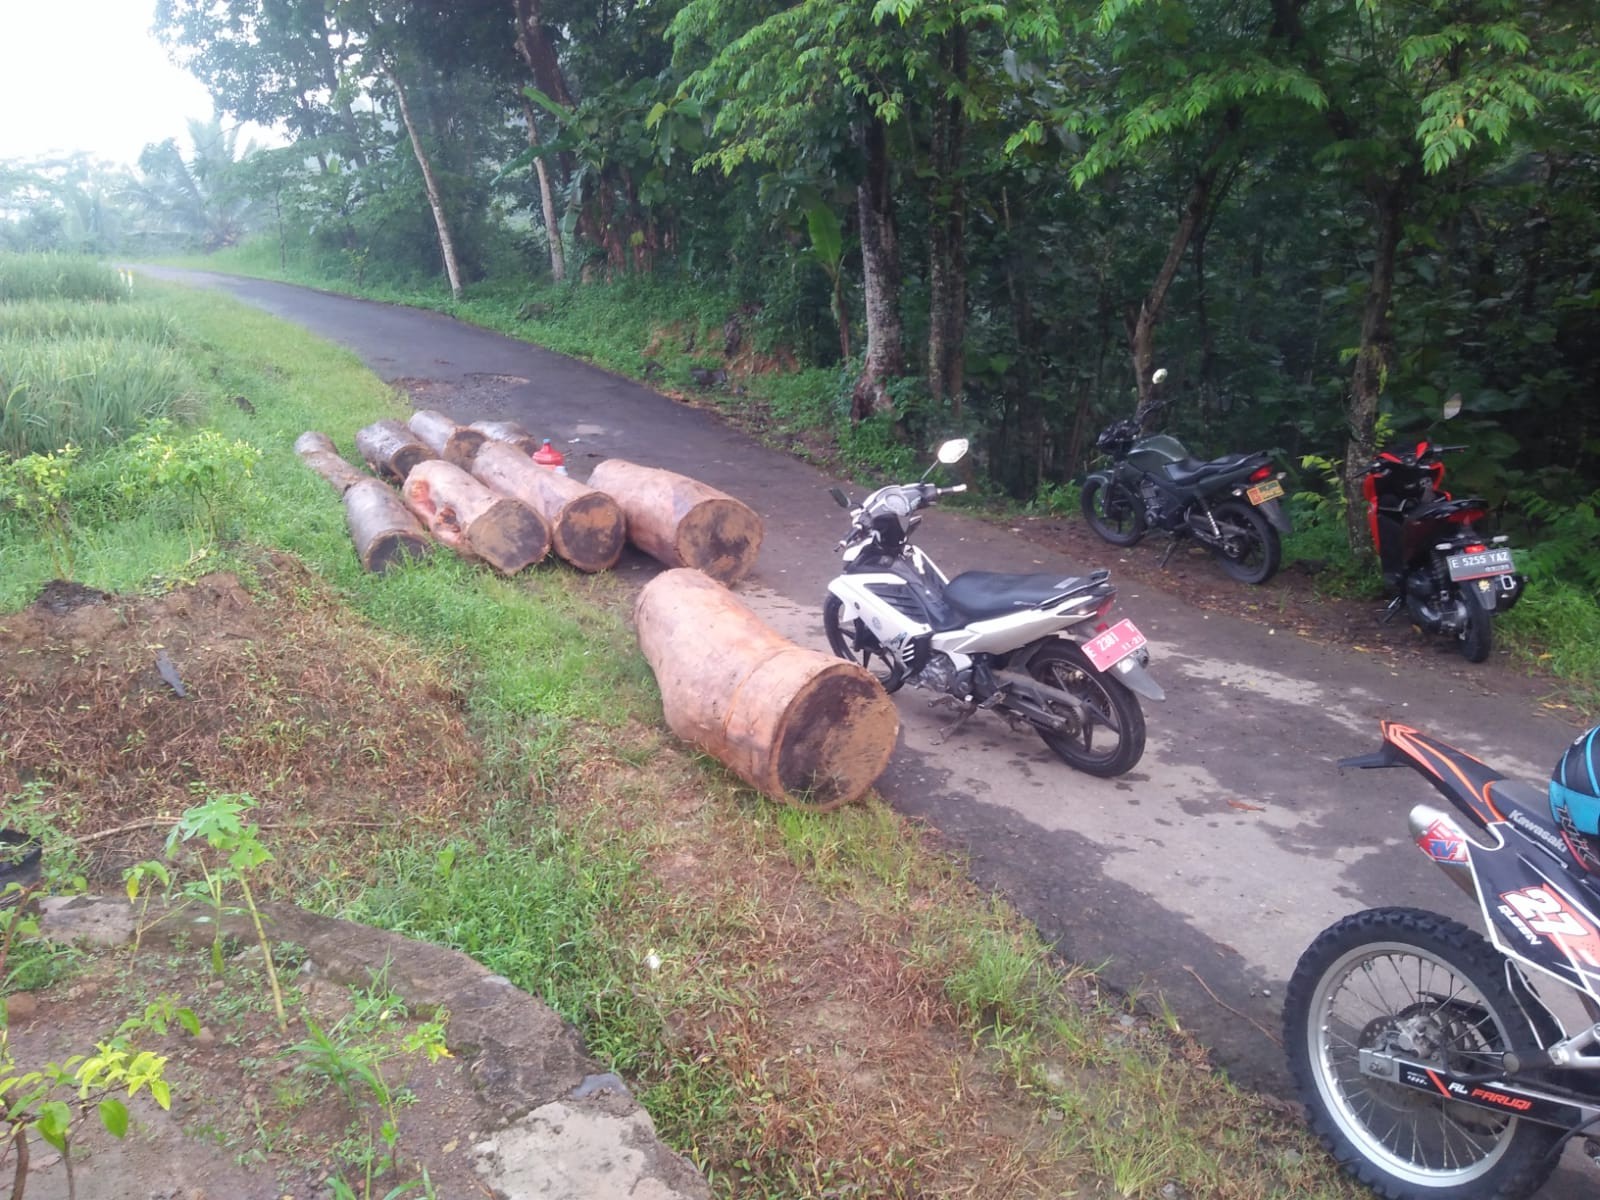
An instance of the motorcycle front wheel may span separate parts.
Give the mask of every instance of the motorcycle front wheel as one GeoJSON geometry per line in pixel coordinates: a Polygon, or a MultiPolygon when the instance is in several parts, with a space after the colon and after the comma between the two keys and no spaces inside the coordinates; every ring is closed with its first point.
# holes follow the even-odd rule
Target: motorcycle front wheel
{"type": "Polygon", "coordinates": [[[1545,1157],[1560,1131],[1407,1087],[1361,1071],[1362,1051],[1399,1055],[1432,1067],[1469,1075],[1493,1071],[1500,1051],[1533,1044],[1529,1023],[1506,984],[1504,959],[1480,936],[1457,922],[1414,908],[1384,908],[1353,914],[1328,929],[1304,952],[1286,990],[1284,1025],[1289,1067],[1312,1128],[1343,1168],[1386,1200],[1521,1200],[1541,1187],[1555,1165],[1545,1157]]]}
{"type": "Polygon", "coordinates": [[[1096,534],[1108,543],[1122,547],[1134,546],[1146,533],[1146,521],[1141,498],[1116,479],[1108,483],[1098,478],[1090,478],[1083,486],[1080,499],[1081,507],[1087,523],[1096,534]]]}
{"type": "Polygon", "coordinates": [[[839,657],[864,667],[876,677],[886,692],[892,693],[900,688],[905,681],[904,671],[866,627],[858,620],[844,621],[842,614],[842,600],[830,593],[824,602],[823,611],[824,631],[831,649],[839,657]]]}
{"type": "Polygon", "coordinates": [[[1145,744],[1145,722],[1137,697],[1115,677],[1097,672],[1077,644],[1059,639],[1039,647],[1026,668],[1036,681],[1071,694],[1084,705],[1082,717],[1063,704],[1046,703],[1046,708],[1067,721],[1067,727],[1058,731],[1035,725],[1040,737],[1059,758],[1076,769],[1098,777],[1113,777],[1128,771],[1141,759],[1145,744]]]}
{"type": "Polygon", "coordinates": [[[1254,585],[1265,583],[1278,571],[1281,561],[1281,542],[1275,530],[1251,505],[1239,502],[1227,502],[1216,506],[1212,513],[1222,536],[1222,544],[1213,547],[1213,552],[1225,573],[1239,582],[1254,585]]]}

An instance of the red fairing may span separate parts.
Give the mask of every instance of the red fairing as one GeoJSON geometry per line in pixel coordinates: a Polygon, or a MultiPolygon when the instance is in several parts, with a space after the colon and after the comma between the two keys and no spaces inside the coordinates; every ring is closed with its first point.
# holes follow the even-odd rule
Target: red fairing
{"type": "MultiPolygon", "coordinates": [[[[1377,508],[1378,504],[1376,478],[1373,474],[1369,473],[1363,478],[1362,488],[1364,497],[1367,503],[1367,518],[1370,536],[1375,550],[1379,548],[1379,537],[1377,517],[1377,508]]],[[[1385,455],[1381,457],[1392,457],[1385,455]]]]}

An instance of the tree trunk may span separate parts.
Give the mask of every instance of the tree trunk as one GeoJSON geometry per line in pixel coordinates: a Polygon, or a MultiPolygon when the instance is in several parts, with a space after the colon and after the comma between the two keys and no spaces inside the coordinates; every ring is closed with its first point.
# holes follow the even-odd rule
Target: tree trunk
{"type": "Polygon", "coordinates": [[[733,595],[699,571],[673,569],[657,577],[641,591],[634,612],[640,645],[656,676],[667,722],[675,735],[710,753],[746,782],[767,796],[814,810],[830,809],[860,798],[886,768],[899,731],[896,706],[864,668],[795,644],[766,626],[733,595]]]}
{"type": "MultiPolygon", "coordinates": [[[[552,279],[557,283],[565,280],[565,260],[554,195],[547,164],[542,155],[533,159],[540,193],[542,211],[547,231],[552,279]]],[[[538,135],[535,112],[531,103],[524,98],[522,105],[528,130],[528,141],[531,149],[537,150],[540,145],[538,135]]]]}
{"type": "Polygon", "coordinates": [[[409,427],[397,420],[387,419],[365,427],[356,434],[356,448],[370,468],[381,477],[396,482],[403,482],[413,468],[422,462],[434,458],[434,453],[420,441],[409,427]]]}
{"type": "Polygon", "coordinates": [[[355,484],[373,478],[344,460],[328,437],[320,432],[308,431],[298,437],[294,445],[295,452],[309,468],[318,474],[342,494],[355,484]]]}
{"type": "Polygon", "coordinates": [[[1372,555],[1364,509],[1365,501],[1362,491],[1364,471],[1374,454],[1373,436],[1378,405],[1392,360],[1390,313],[1393,298],[1394,272],[1409,182],[1404,177],[1373,186],[1370,193],[1375,212],[1376,243],[1368,290],[1363,309],[1360,345],[1355,363],[1347,410],[1349,436],[1343,469],[1347,535],[1352,552],[1359,561],[1372,555]]]}
{"type": "Polygon", "coordinates": [[[628,541],[669,567],[694,567],[724,584],[731,584],[748,574],[757,560],[764,531],[760,517],[738,500],[689,477],[612,458],[597,465],[589,478],[590,485],[612,496],[626,516],[628,541]]]}
{"type": "Polygon", "coordinates": [[[1193,235],[1205,215],[1218,171],[1217,165],[1207,165],[1197,174],[1193,182],[1163,264],[1149,291],[1136,310],[1130,310],[1125,319],[1130,357],[1139,398],[1135,419],[1144,428],[1151,422],[1155,397],[1152,381],[1154,355],[1153,340],[1166,298],[1193,235]]]}
{"type": "Polygon", "coordinates": [[[541,442],[519,424],[507,421],[479,421],[471,424],[468,428],[478,431],[491,441],[506,443],[513,446],[530,458],[539,449],[541,442]]]}
{"type": "Polygon", "coordinates": [[[490,441],[479,451],[471,469],[474,475],[496,493],[515,499],[543,516],[551,528],[554,552],[579,571],[594,572],[608,569],[616,564],[626,539],[626,523],[622,510],[611,496],[559,473],[549,467],[533,463],[528,455],[507,441],[490,441]]]}
{"type": "Polygon", "coordinates": [[[375,479],[366,476],[343,492],[347,523],[359,558],[365,570],[374,573],[383,573],[407,559],[419,559],[431,553],[431,541],[401,500],[390,487],[375,479]]]}
{"type": "Polygon", "coordinates": [[[903,328],[899,309],[900,268],[886,131],[881,121],[867,116],[858,131],[865,157],[864,175],[858,189],[867,345],[862,373],[853,388],[851,420],[893,412],[893,401],[888,391],[888,382],[904,374],[903,328]]]}
{"type": "Polygon", "coordinates": [[[402,119],[422,174],[428,199],[436,225],[441,251],[453,299],[460,300],[462,293],[462,281],[453,240],[443,202],[443,198],[429,158],[423,146],[411,115],[405,91],[395,70],[391,67],[385,72],[395,92],[402,119]]]}
{"type": "MultiPolygon", "coordinates": [[[[937,105],[933,128],[929,244],[929,334],[927,352],[927,383],[935,403],[949,403],[951,418],[960,421],[964,380],[964,344],[966,317],[965,200],[962,178],[962,157],[965,119],[960,98],[950,98],[937,105]]],[[[958,84],[965,81],[967,70],[967,28],[959,23],[946,35],[943,53],[947,70],[958,84]]]]}
{"type": "Polygon", "coordinates": [[[435,459],[418,464],[406,478],[402,491],[407,505],[426,525],[432,535],[468,559],[480,559],[504,574],[513,574],[544,559],[550,547],[550,531],[543,517],[518,501],[499,496],[457,466],[435,459]]]}
{"type": "Polygon", "coordinates": [[[488,438],[483,431],[460,425],[446,415],[433,410],[418,410],[412,414],[407,423],[412,432],[437,456],[465,470],[470,470],[473,459],[488,438]]]}

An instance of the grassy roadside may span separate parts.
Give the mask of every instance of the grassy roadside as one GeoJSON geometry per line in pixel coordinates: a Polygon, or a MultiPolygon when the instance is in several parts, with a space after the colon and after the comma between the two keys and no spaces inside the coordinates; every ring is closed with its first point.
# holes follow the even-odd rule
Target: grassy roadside
{"type": "MultiPolygon", "coordinates": [[[[306,904],[464,948],[577,1021],[592,1051],[627,1073],[669,1140],[695,1157],[724,1196],[846,1195],[1313,1197],[1351,1194],[1279,1109],[1227,1086],[1180,1033],[1098,988],[1089,973],[1054,961],[1024,921],[972,887],[932,839],[875,801],[821,817],[768,805],[662,735],[654,686],[625,625],[626,589],[616,580],[548,568],[508,581],[443,558],[378,580],[358,571],[333,495],[289,450],[299,431],[318,427],[346,447],[357,426],[405,407],[349,355],[243,306],[176,290],[164,293],[205,386],[209,426],[260,451],[251,486],[231,496],[215,537],[162,511],[80,527],[79,581],[114,591],[160,591],[219,568],[235,571],[273,601],[286,640],[309,639],[311,626],[374,625],[376,641],[339,641],[340,646],[422,662],[460,696],[481,756],[452,834],[411,837],[404,829],[352,840],[339,873],[278,841],[282,889],[306,904]],[[290,554],[309,571],[305,578],[264,566],[264,550],[290,554]]],[[[23,605],[53,573],[47,550],[14,534],[1,544],[0,611],[23,605]]]]}
{"type": "MultiPolygon", "coordinates": [[[[279,267],[273,247],[258,242],[180,265],[241,273],[449,313],[456,318],[578,358],[711,408],[770,446],[839,473],[877,480],[920,472],[924,464],[881,423],[851,424],[846,418],[853,379],[848,371],[799,368],[756,314],[746,319],[740,351],[730,359],[723,356],[728,298],[684,284],[637,278],[582,288],[538,282],[522,285],[487,283],[472,286],[458,303],[440,286],[405,288],[383,283],[362,284],[279,267]],[[729,379],[706,388],[691,373],[724,368],[729,379]]],[[[1534,580],[1517,608],[1497,619],[1500,641],[1525,670],[1554,679],[1574,709],[1600,714],[1600,605],[1571,571],[1571,556],[1587,537],[1582,521],[1557,521],[1547,542],[1519,543],[1519,564],[1534,580]]],[[[1294,530],[1285,545],[1286,561],[1309,560],[1320,567],[1312,586],[1318,598],[1379,598],[1376,571],[1349,558],[1344,548],[1342,512],[1325,495],[1301,495],[1294,530]]],[[[1076,486],[1051,486],[1026,509],[1079,521],[1076,486]]],[[[965,502],[975,512],[1005,523],[1016,518],[1017,506],[990,495],[965,502]]]]}

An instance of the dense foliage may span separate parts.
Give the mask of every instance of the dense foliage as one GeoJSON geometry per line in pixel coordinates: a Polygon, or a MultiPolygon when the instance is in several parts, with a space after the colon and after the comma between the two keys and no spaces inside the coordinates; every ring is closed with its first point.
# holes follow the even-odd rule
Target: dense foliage
{"type": "Polygon", "coordinates": [[[451,289],[648,276],[722,294],[738,328],[813,365],[848,371],[838,419],[884,423],[912,443],[955,429],[976,436],[989,478],[1020,500],[1081,475],[1103,422],[1136,409],[1153,424],[1152,367],[1170,370],[1161,421],[1206,453],[1267,443],[1290,465],[1317,456],[1303,486],[1323,488],[1329,535],[1346,523],[1340,480],[1370,454],[1380,415],[1398,436],[1424,431],[1448,394],[1466,400],[1448,440],[1472,445],[1454,474],[1528,526],[1573,527],[1600,487],[1599,50],[1591,6],[1560,0],[1534,7],[1503,0],[1019,0],[799,0],[474,0],[446,5],[414,0],[159,0],[155,28],[176,58],[205,82],[228,119],[277,123],[291,144],[243,156],[219,131],[196,128],[189,156],[170,143],[149,148],[136,175],[112,189],[61,169],[0,168],[0,244],[107,249],[157,235],[215,248],[255,230],[280,260],[360,284],[448,280],[451,289]]]}

